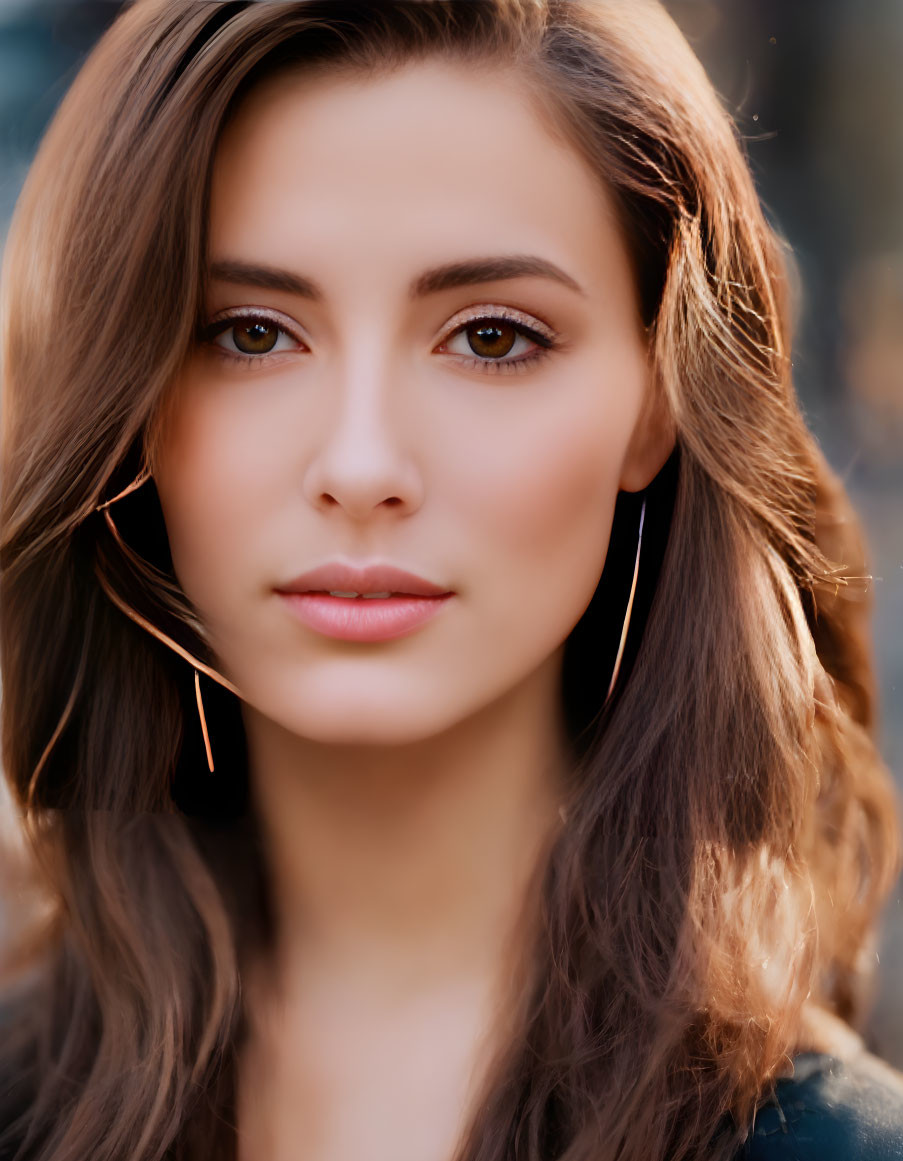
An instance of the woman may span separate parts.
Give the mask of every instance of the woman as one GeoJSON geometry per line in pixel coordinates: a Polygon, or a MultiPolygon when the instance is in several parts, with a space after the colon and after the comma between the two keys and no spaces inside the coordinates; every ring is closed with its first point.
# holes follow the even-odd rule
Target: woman
{"type": "Polygon", "coordinates": [[[648,1159],[900,1156],[903,1084],[858,1037],[870,977],[872,926],[901,866],[896,801],[871,739],[872,682],[863,623],[865,591],[855,521],[803,422],[792,390],[785,266],[730,124],[698,63],[661,7],[632,0],[223,3],[136,0],[89,58],[48,132],[17,209],[4,262],[3,753],[43,909],[23,914],[7,957],[0,1157],[62,1158],[648,1159]]]}

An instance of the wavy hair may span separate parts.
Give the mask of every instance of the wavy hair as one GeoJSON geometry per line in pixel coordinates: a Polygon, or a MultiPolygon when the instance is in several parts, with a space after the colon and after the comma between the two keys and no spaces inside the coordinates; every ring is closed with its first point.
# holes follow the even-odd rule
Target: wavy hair
{"type": "MultiPolygon", "coordinates": [[[[170,388],[193,341],[204,286],[209,175],[219,135],[237,102],[263,75],[321,67],[374,75],[429,56],[514,67],[529,80],[537,111],[587,159],[617,202],[653,346],[658,400],[673,416],[679,448],[656,486],[661,548],[644,563],[642,609],[616,695],[605,704],[607,606],[594,601],[568,640],[564,691],[576,746],[566,822],[536,880],[539,922],[516,1031],[496,1061],[456,1160],[726,1161],[747,1136],[758,1104],[810,1033],[818,1009],[855,1028],[868,1002],[874,922],[900,868],[899,803],[872,741],[874,691],[867,637],[868,590],[856,517],[803,422],[791,379],[787,249],[765,220],[737,131],[690,49],[660,4],[639,0],[306,0],[277,3],[135,0],[85,62],[47,132],[15,210],[2,273],[3,414],[0,566],[3,762],[22,836],[20,890],[10,890],[0,1077],[0,1155],[39,1161],[178,1161],[235,1158],[236,1063],[245,1028],[240,969],[272,937],[266,857],[247,799],[246,757],[234,695],[216,686],[208,699],[212,736],[234,739],[212,794],[198,743],[190,669],[134,615],[214,665],[201,626],[175,580],[152,484],[121,502],[120,541],[95,509],[152,459],[170,388]]],[[[614,534],[605,573],[626,567],[614,534]]]]}

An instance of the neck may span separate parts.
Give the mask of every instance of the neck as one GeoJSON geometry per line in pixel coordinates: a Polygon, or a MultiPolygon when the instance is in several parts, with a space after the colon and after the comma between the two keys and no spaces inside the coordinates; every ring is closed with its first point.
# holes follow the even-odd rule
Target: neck
{"type": "Polygon", "coordinates": [[[503,699],[434,736],[399,746],[321,744],[296,735],[245,706],[253,792],[266,843],[278,931],[277,956],[292,975],[300,957],[306,965],[367,980],[400,991],[456,977],[497,972],[536,889],[535,875],[557,827],[568,752],[559,704],[560,656],[503,699]]]}

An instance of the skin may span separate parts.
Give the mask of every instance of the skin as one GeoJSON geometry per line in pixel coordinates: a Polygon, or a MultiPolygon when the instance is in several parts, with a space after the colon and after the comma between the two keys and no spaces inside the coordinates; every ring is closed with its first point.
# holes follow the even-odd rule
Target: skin
{"type": "MultiPolygon", "coordinates": [[[[628,254],[607,193],[591,169],[535,109],[522,79],[503,71],[429,59],[367,80],[335,72],[272,79],[251,93],[226,131],[216,158],[210,216],[210,259],[278,267],[320,285],[319,303],[291,291],[213,279],[207,312],[259,308],[278,312],[286,332],[269,358],[252,365],[229,360],[237,335],[228,330],[193,352],[176,387],[174,407],[154,470],[179,580],[207,626],[222,670],[242,691],[253,792],[268,842],[280,936],[276,959],[248,974],[253,1031],[241,1070],[239,1124],[245,1157],[442,1159],[449,1156],[495,1049],[511,1025],[510,997],[540,856],[555,831],[569,753],[559,698],[564,642],[592,598],[604,564],[617,491],[645,488],[668,457],[674,436],[653,400],[652,375],[628,254]],[[339,642],[300,625],[272,588],[337,556],[393,561],[457,593],[436,619],[408,637],[378,644],[339,642]],[[459,331],[462,310],[512,308],[560,335],[558,348],[516,373],[494,373],[474,331],[459,331]],[[477,258],[532,254],[558,266],[578,288],[536,274],[453,287],[412,299],[407,287],[428,268],[477,258]]],[[[538,346],[522,333],[497,362],[532,354],[538,346]]]]}

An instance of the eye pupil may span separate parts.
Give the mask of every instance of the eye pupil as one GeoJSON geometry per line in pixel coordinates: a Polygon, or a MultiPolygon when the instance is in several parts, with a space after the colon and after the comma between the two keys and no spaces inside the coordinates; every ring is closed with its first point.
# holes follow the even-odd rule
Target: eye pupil
{"type": "Polygon", "coordinates": [[[517,335],[516,328],[509,324],[496,322],[488,323],[484,322],[467,329],[473,333],[468,338],[468,342],[475,354],[485,358],[501,358],[508,354],[516,341],[517,335]]]}
{"type": "Polygon", "coordinates": [[[278,328],[274,325],[258,321],[241,326],[233,327],[233,335],[235,343],[238,349],[247,354],[261,354],[266,353],[273,349],[278,339],[278,328]]]}

